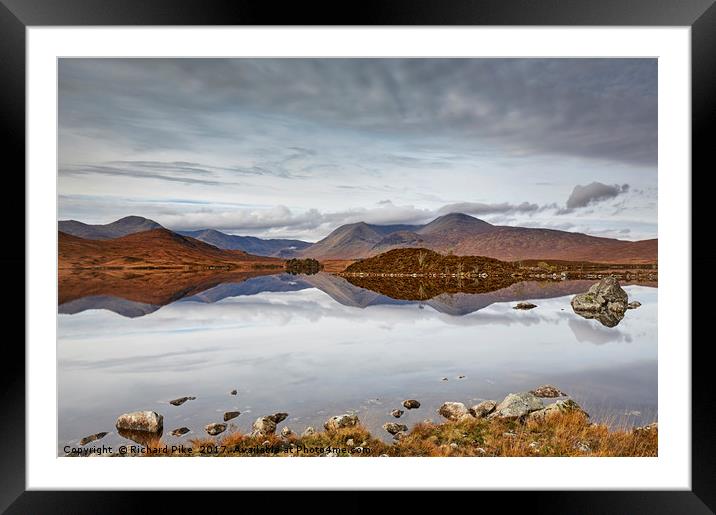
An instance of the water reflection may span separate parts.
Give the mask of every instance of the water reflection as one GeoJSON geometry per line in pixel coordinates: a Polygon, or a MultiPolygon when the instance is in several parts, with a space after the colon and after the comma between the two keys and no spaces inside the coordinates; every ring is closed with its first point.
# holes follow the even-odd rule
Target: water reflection
{"type": "Polygon", "coordinates": [[[168,443],[183,443],[189,437],[205,436],[204,425],[221,421],[224,411],[241,411],[229,429],[247,432],[257,416],[280,411],[291,414],[285,424],[300,433],[307,426],[320,427],[329,416],[355,409],[363,423],[378,436],[387,436],[381,428],[405,397],[420,399],[423,407],[406,413],[400,421],[410,426],[426,418],[440,419],[435,410],[446,400],[465,402],[502,398],[509,392],[528,390],[548,382],[567,392],[596,418],[631,424],[649,423],[656,417],[657,395],[657,289],[625,285],[628,295],[642,302],[642,307],[630,311],[616,329],[574,315],[570,307],[571,294],[587,289],[580,283],[519,283],[497,291],[480,294],[441,294],[425,302],[400,300],[356,287],[340,277],[320,273],[313,276],[266,275],[221,284],[185,296],[146,316],[127,318],[102,308],[58,317],[59,448],[97,431],[111,431],[103,440],[112,446],[127,442],[113,427],[120,413],[150,409],[164,415],[165,427],[190,427],[190,434],[182,436],[163,435],[168,443]],[[513,310],[514,300],[530,300],[539,306],[531,311],[513,310]],[[194,401],[173,407],[168,401],[184,395],[197,396],[194,401]]]}
{"type": "MultiPolygon", "coordinates": [[[[519,281],[506,277],[498,281],[480,280],[465,281],[452,278],[429,281],[422,278],[344,277],[322,272],[310,275],[277,274],[265,271],[236,273],[224,272],[184,273],[155,271],[139,273],[115,272],[68,273],[60,277],[59,314],[75,314],[94,309],[103,309],[131,318],[141,317],[175,302],[215,303],[227,298],[256,295],[268,292],[294,292],[312,288],[320,290],[342,305],[361,308],[379,305],[393,305],[416,304],[430,307],[438,312],[460,317],[478,311],[497,302],[515,302],[526,299],[545,299],[584,292],[594,281],[588,280],[544,281],[519,281]]],[[[620,320],[600,320],[607,327],[614,327],[620,320]]]]}

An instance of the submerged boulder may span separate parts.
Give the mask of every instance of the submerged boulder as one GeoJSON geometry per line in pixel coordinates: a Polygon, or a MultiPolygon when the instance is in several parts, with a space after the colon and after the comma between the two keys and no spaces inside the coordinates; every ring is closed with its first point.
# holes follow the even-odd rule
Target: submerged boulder
{"type": "Polygon", "coordinates": [[[635,309],[641,306],[642,305],[641,302],[637,301],[632,301],[627,304],[627,309],[635,309]]]}
{"type": "Polygon", "coordinates": [[[528,310],[538,307],[535,304],[527,302],[520,302],[514,306],[513,309],[524,310],[528,310]]]}
{"type": "Polygon", "coordinates": [[[399,409],[395,409],[391,411],[391,415],[396,418],[400,418],[404,413],[404,411],[399,409]]]}

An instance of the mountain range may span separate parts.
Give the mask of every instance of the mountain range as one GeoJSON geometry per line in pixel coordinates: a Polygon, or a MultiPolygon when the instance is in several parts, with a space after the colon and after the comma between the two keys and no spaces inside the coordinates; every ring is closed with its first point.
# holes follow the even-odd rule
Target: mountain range
{"type": "Polygon", "coordinates": [[[111,223],[97,225],[87,224],[74,220],[66,220],[58,222],[58,230],[63,233],[82,238],[93,240],[102,240],[118,238],[131,234],[150,230],[162,228],[162,226],[153,220],[138,216],[128,216],[111,223]]]}
{"type": "Polygon", "coordinates": [[[262,256],[271,256],[289,258],[295,256],[297,252],[311,246],[311,243],[299,240],[287,239],[265,239],[249,236],[243,236],[231,235],[212,229],[204,229],[192,231],[176,231],[182,235],[189,236],[222,249],[235,250],[240,250],[252,254],[262,256]]]}
{"type": "Polygon", "coordinates": [[[142,269],[151,268],[216,268],[239,269],[267,267],[283,268],[283,260],[269,257],[255,256],[239,250],[224,250],[187,236],[183,236],[163,228],[137,232],[111,239],[87,239],[59,232],[58,241],[58,265],[60,269],[75,268],[73,269],[128,268],[142,269]]]}
{"type": "MultiPolygon", "coordinates": [[[[316,243],[286,239],[263,239],[247,236],[230,235],[211,229],[179,232],[193,240],[198,240],[220,249],[246,252],[254,256],[297,257],[309,257],[321,260],[353,260],[366,258],[399,248],[425,248],[445,254],[485,256],[506,261],[534,259],[634,264],[639,263],[656,263],[658,256],[658,239],[629,241],[551,229],[495,225],[462,213],[450,213],[423,225],[379,225],[360,222],[340,226],[316,243]]],[[[66,234],[90,240],[104,240],[162,228],[158,223],[141,217],[129,216],[107,225],[90,225],[72,220],[59,222],[59,230],[66,234]]]]}
{"type": "Polygon", "coordinates": [[[439,217],[427,224],[419,226],[404,226],[396,231],[390,226],[373,225],[362,222],[341,226],[321,240],[299,252],[299,256],[323,259],[361,259],[377,255],[396,248],[422,247],[446,254],[485,256],[506,261],[529,259],[539,259],[600,262],[607,263],[656,263],[658,240],[626,241],[558,230],[494,225],[463,213],[453,213],[439,217]]]}

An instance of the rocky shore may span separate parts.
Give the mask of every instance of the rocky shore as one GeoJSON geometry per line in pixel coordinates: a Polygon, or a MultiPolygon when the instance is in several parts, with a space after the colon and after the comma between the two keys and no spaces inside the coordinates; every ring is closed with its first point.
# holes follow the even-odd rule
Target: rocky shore
{"type": "MultiPolygon", "coordinates": [[[[169,445],[162,442],[163,416],[153,411],[142,411],[123,414],[117,418],[116,427],[120,435],[141,445],[144,450],[136,449],[125,453],[111,452],[104,456],[158,455],[169,456],[395,456],[656,456],[658,424],[623,430],[611,430],[605,425],[591,422],[588,414],[572,399],[553,385],[542,385],[530,391],[511,393],[500,401],[485,400],[469,407],[460,401],[446,401],[438,408],[436,414],[445,419],[437,423],[427,419],[411,428],[395,420],[403,415],[404,410],[418,410],[422,407],[417,399],[407,399],[398,407],[387,413],[382,429],[393,438],[390,443],[377,438],[364,428],[356,414],[346,413],[333,416],[326,420],[321,431],[309,426],[299,433],[288,426],[278,427],[288,417],[288,413],[280,412],[259,417],[255,420],[249,433],[230,432],[225,422],[212,422],[203,427],[204,437],[187,438],[186,445],[169,445]],[[548,403],[543,399],[558,399],[548,403]]],[[[105,436],[106,432],[83,438],[80,444],[84,446],[105,436]]],[[[180,437],[191,431],[188,427],[182,427],[170,430],[171,436],[180,437]]],[[[224,421],[240,416],[240,412],[226,412],[224,421]]],[[[67,455],[84,455],[79,451],[67,455]]]]}

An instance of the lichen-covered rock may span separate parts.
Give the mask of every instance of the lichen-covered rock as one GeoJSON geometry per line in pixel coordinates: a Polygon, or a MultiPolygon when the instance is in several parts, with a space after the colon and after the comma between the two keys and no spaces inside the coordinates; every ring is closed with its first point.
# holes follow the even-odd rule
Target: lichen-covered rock
{"type": "Polygon", "coordinates": [[[530,413],[538,410],[544,407],[543,401],[530,392],[523,392],[519,393],[509,393],[502,402],[497,405],[494,412],[490,414],[488,418],[492,418],[496,417],[514,419],[521,419],[530,413]]]}
{"type": "Polygon", "coordinates": [[[227,425],[223,423],[212,423],[205,426],[205,431],[210,435],[214,436],[219,434],[225,431],[227,427],[227,425]]]}
{"type": "Polygon", "coordinates": [[[563,397],[567,395],[562,392],[554,386],[550,385],[543,385],[535,389],[530,392],[537,397],[544,398],[550,398],[563,397]]]}
{"type": "Polygon", "coordinates": [[[473,417],[478,418],[485,418],[494,411],[497,405],[495,401],[491,400],[487,400],[481,402],[476,405],[472,406],[468,411],[473,417]]]}
{"type": "Polygon", "coordinates": [[[533,421],[542,421],[560,413],[576,412],[580,412],[587,418],[589,418],[589,414],[584,411],[573,399],[566,399],[564,400],[560,400],[548,405],[544,408],[533,412],[528,415],[527,419],[533,421]]]}
{"type": "Polygon", "coordinates": [[[411,399],[407,400],[406,400],[402,403],[405,408],[410,409],[415,409],[419,408],[421,404],[417,400],[411,399]]]}
{"type": "Polygon", "coordinates": [[[260,417],[253,423],[252,427],[252,431],[249,436],[267,436],[275,433],[277,425],[272,416],[263,416],[265,417],[260,417]]]}
{"type": "Polygon", "coordinates": [[[293,436],[294,433],[293,432],[289,427],[285,426],[284,426],[281,431],[281,433],[280,433],[282,437],[287,438],[293,436]]]}
{"type": "Polygon", "coordinates": [[[327,420],[324,425],[324,428],[329,431],[333,431],[347,427],[353,427],[358,425],[359,421],[358,417],[353,414],[344,414],[340,415],[334,416],[327,420]]]}
{"type": "Polygon", "coordinates": [[[311,436],[315,434],[316,433],[315,429],[311,426],[310,426],[306,428],[301,435],[303,437],[311,436]]]}
{"type": "Polygon", "coordinates": [[[617,279],[611,276],[603,278],[599,283],[592,285],[586,293],[576,295],[572,298],[571,303],[573,310],[582,317],[599,320],[604,325],[611,327],[616,326],[623,317],[627,307],[628,298],[627,294],[621,287],[617,279]]]}
{"type": "Polygon", "coordinates": [[[407,431],[409,427],[405,426],[407,425],[394,423],[390,422],[392,423],[387,423],[382,426],[384,430],[385,430],[392,435],[395,435],[399,433],[407,431]]]}
{"type": "Polygon", "coordinates": [[[153,411],[136,411],[138,412],[127,413],[120,416],[116,422],[116,428],[129,431],[139,431],[151,433],[161,433],[163,430],[163,416],[153,411]]]}
{"type": "Polygon", "coordinates": [[[438,411],[439,414],[449,420],[456,421],[468,414],[468,410],[464,404],[459,402],[446,402],[441,405],[438,411]]]}

